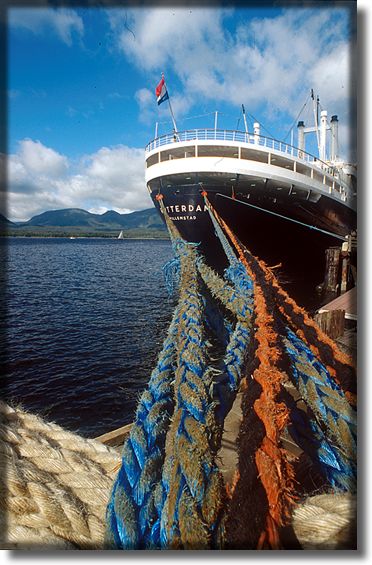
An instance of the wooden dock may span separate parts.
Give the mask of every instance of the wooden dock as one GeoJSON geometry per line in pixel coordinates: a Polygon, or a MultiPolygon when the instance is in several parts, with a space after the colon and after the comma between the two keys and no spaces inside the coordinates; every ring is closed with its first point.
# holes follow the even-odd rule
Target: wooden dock
{"type": "Polygon", "coordinates": [[[125,425],[114,430],[110,431],[95,438],[94,439],[108,446],[116,448],[122,447],[123,443],[130,431],[134,423],[129,424],[125,425]]]}
{"type": "Polygon", "coordinates": [[[356,361],[357,355],[357,286],[339,296],[320,308],[314,318],[323,331],[330,337],[335,340],[340,349],[350,356],[356,361]]]}
{"type": "Polygon", "coordinates": [[[342,294],[330,302],[319,309],[318,312],[320,314],[333,311],[341,310],[345,312],[345,319],[357,321],[357,287],[353,287],[353,288],[342,294]]]}

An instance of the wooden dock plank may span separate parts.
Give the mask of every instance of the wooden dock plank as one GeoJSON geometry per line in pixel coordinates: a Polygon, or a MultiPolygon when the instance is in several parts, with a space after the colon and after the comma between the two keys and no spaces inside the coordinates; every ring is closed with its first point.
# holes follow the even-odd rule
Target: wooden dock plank
{"type": "Polygon", "coordinates": [[[357,287],[354,287],[347,292],[342,294],[327,304],[321,307],[318,311],[319,314],[333,310],[345,310],[345,319],[357,320],[357,287]]]}
{"type": "Polygon", "coordinates": [[[129,433],[134,423],[129,424],[125,425],[116,429],[101,435],[95,438],[95,440],[99,441],[104,444],[113,447],[117,447],[122,445],[124,440],[129,433]]]}

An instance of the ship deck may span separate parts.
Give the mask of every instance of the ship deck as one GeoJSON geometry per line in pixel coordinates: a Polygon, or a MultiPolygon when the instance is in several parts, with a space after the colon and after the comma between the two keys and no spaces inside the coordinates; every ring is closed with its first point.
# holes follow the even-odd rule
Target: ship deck
{"type": "Polygon", "coordinates": [[[222,184],[229,184],[236,190],[248,191],[252,188],[266,190],[268,183],[278,191],[287,191],[294,195],[302,191],[306,200],[315,201],[324,195],[354,210],[356,205],[354,188],[348,184],[339,168],[320,160],[313,155],[288,144],[270,138],[232,130],[213,130],[203,129],[186,131],[160,136],[146,146],[146,181],[150,191],[155,190],[157,180],[162,179],[167,184],[184,184],[198,182],[203,182],[203,177],[213,177],[213,181],[222,184]]]}

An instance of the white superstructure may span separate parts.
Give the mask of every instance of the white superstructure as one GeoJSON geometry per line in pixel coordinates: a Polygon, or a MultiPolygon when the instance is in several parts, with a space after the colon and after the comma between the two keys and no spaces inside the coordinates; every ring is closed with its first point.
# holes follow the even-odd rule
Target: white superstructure
{"type": "MultiPolygon", "coordinates": [[[[305,133],[311,129],[306,127],[299,121],[299,148],[294,146],[260,135],[259,123],[254,123],[254,133],[231,130],[213,129],[195,129],[159,136],[146,146],[146,180],[148,184],[157,179],[165,179],[170,176],[181,175],[187,181],[194,173],[199,175],[210,174],[224,178],[233,185],[238,177],[240,187],[258,186],[261,182],[263,191],[268,180],[280,191],[302,191],[308,200],[315,201],[323,195],[340,202],[352,209],[356,209],[356,193],[351,178],[351,168],[347,169],[340,163],[334,164],[318,158],[305,151],[305,133]]],[[[327,125],[327,114],[323,110],[320,127],[320,150],[325,158],[325,150],[327,125]]],[[[337,118],[333,115],[333,122],[331,150],[333,158],[337,158],[337,118]]]]}

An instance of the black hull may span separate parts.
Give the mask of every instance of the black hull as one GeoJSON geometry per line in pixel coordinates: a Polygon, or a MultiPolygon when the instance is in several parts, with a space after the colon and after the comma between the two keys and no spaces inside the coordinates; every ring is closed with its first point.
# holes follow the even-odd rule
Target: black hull
{"type": "MultiPolygon", "coordinates": [[[[270,195],[236,194],[235,200],[231,199],[231,192],[224,195],[220,188],[207,187],[208,198],[213,206],[249,251],[266,262],[269,266],[280,265],[275,271],[279,279],[289,293],[301,304],[309,309],[316,309],[322,301],[319,295],[315,291],[316,286],[323,282],[325,266],[325,249],[334,246],[340,246],[342,241],[323,232],[325,231],[345,236],[356,227],[356,214],[342,204],[323,196],[315,203],[292,199],[289,205],[288,199],[270,198],[270,195]],[[295,220],[291,221],[280,216],[295,220]]],[[[217,237],[202,195],[200,185],[182,186],[162,188],[163,202],[169,214],[185,240],[198,243],[201,251],[210,265],[220,272],[227,266],[225,255],[217,237]]],[[[155,205],[161,215],[156,197],[157,191],[153,190],[152,197],[155,205]]]]}

